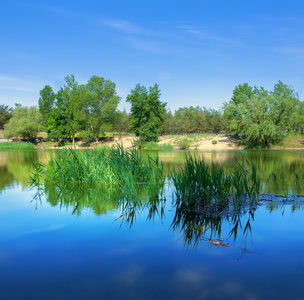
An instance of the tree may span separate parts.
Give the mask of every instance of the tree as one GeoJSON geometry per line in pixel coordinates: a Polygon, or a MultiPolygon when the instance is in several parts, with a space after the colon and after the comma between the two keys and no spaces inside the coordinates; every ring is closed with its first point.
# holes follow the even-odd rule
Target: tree
{"type": "Polygon", "coordinates": [[[42,117],[44,127],[49,135],[52,131],[54,122],[54,115],[53,111],[55,104],[56,98],[56,94],[54,93],[52,88],[48,85],[46,85],[40,92],[40,96],[41,96],[38,101],[39,107],[39,111],[42,117]]]}
{"type": "Polygon", "coordinates": [[[298,101],[294,92],[291,88],[279,81],[274,87],[273,91],[269,92],[262,87],[258,88],[256,87],[252,88],[246,84],[240,85],[235,88],[232,99],[229,103],[225,103],[224,108],[224,114],[230,123],[230,129],[235,130],[242,140],[246,143],[253,146],[260,145],[267,146],[277,140],[282,132],[286,131],[293,127],[293,115],[295,114],[298,101]]]}
{"type": "Polygon", "coordinates": [[[44,123],[47,129],[49,137],[53,138],[72,137],[75,144],[75,135],[79,133],[87,137],[93,137],[97,139],[104,134],[105,130],[111,127],[120,97],[117,96],[114,83],[101,77],[96,76],[92,76],[86,85],[79,85],[74,75],[69,75],[64,78],[65,82],[64,86],[60,88],[56,95],[50,86],[46,86],[40,92],[39,109],[43,116],[44,123]]]}
{"type": "Polygon", "coordinates": [[[4,129],[4,125],[8,122],[12,115],[12,111],[13,109],[8,106],[4,105],[0,105],[0,129],[4,129]]]}
{"type": "Polygon", "coordinates": [[[120,100],[120,98],[117,94],[115,89],[116,87],[115,83],[95,75],[90,78],[86,86],[87,91],[91,94],[88,99],[88,120],[89,126],[88,130],[90,130],[92,135],[98,140],[99,136],[104,135],[105,130],[114,119],[117,106],[120,100]]]}
{"type": "Polygon", "coordinates": [[[126,111],[126,110],[121,111],[117,111],[114,116],[113,121],[113,129],[121,134],[122,132],[127,133],[130,131],[130,116],[126,111]]]}
{"type": "Polygon", "coordinates": [[[8,123],[4,127],[4,136],[7,138],[16,137],[20,136],[28,139],[33,142],[38,132],[42,130],[42,126],[41,122],[42,120],[41,115],[36,107],[29,107],[31,108],[23,107],[18,107],[12,112],[12,116],[8,123]]]}
{"type": "Polygon", "coordinates": [[[162,124],[164,120],[164,116],[166,112],[166,103],[163,103],[159,100],[160,96],[160,91],[158,86],[156,83],[153,87],[149,87],[149,92],[146,87],[137,84],[134,90],[131,90],[131,94],[127,96],[127,102],[131,103],[131,122],[130,127],[133,132],[143,141],[156,141],[160,134],[162,130],[162,124]]]}

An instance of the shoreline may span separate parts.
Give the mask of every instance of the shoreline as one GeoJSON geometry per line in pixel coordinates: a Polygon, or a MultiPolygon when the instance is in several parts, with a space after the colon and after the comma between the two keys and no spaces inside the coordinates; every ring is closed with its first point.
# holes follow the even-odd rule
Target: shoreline
{"type": "MultiPolygon", "coordinates": [[[[164,145],[169,144],[173,146],[173,150],[186,150],[209,151],[218,151],[241,150],[304,150],[304,136],[302,141],[301,137],[291,143],[285,143],[282,145],[274,145],[268,148],[260,149],[246,149],[245,147],[238,144],[238,140],[235,135],[223,134],[214,135],[212,134],[193,134],[191,135],[164,135],[160,136],[157,142],[158,145],[164,145]],[[179,140],[184,138],[187,137],[190,142],[190,147],[186,149],[179,148],[177,144],[179,140]]],[[[134,143],[139,139],[133,135],[128,135],[130,136],[115,137],[110,141],[105,141],[86,143],[80,141],[76,142],[76,149],[90,149],[95,147],[106,146],[112,147],[118,143],[124,145],[122,146],[126,149],[132,148],[134,143]]],[[[65,146],[59,147],[57,142],[41,142],[36,145],[34,149],[61,149],[74,147],[70,144],[65,146]]],[[[1,138],[0,142],[13,142],[13,141],[1,138]]]]}

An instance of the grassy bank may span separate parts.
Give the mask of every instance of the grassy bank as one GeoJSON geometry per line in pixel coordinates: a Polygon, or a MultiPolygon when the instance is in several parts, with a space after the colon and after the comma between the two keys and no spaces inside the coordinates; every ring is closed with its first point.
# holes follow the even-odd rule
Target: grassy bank
{"type": "Polygon", "coordinates": [[[34,149],[35,145],[31,143],[23,142],[1,142],[0,145],[0,149],[7,150],[15,149],[16,150],[27,150],[34,149]]]}

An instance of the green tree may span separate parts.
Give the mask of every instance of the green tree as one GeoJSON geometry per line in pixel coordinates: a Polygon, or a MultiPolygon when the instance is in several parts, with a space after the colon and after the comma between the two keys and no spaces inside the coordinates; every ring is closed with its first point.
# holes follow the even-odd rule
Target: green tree
{"type": "Polygon", "coordinates": [[[146,87],[137,84],[134,90],[131,90],[131,94],[127,96],[127,102],[131,103],[131,122],[130,127],[133,132],[143,141],[156,141],[162,131],[162,125],[166,111],[166,103],[163,103],[159,100],[160,96],[160,91],[158,86],[156,83],[153,87],[149,87],[149,92],[146,87]]]}
{"type": "Polygon", "coordinates": [[[39,112],[41,113],[42,119],[43,124],[48,134],[52,132],[54,121],[54,111],[53,111],[55,104],[56,99],[56,95],[53,91],[52,87],[48,85],[46,85],[40,92],[40,96],[41,96],[38,101],[39,107],[39,112]]]}
{"type": "Polygon", "coordinates": [[[20,136],[28,139],[32,142],[36,139],[37,133],[43,129],[43,127],[41,123],[42,121],[41,115],[36,107],[29,107],[31,108],[23,107],[18,107],[12,112],[12,116],[8,123],[4,127],[4,136],[7,138],[16,137],[20,136]]]}
{"type": "Polygon", "coordinates": [[[293,127],[293,115],[295,114],[298,101],[294,92],[291,88],[279,81],[274,87],[273,91],[269,92],[262,87],[258,88],[253,88],[247,85],[249,84],[240,85],[234,89],[232,100],[228,103],[225,103],[224,108],[224,114],[230,123],[230,129],[235,130],[242,140],[246,143],[253,146],[260,145],[267,146],[271,143],[273,143],[279,138],[281,133],[288,130],[293,127]]]}
{"type": "Polygon", "coordinates": [[[124,109],[122,112],[118,110],[115,114],[113,120],[113,128],[116,132],[117,131],[120,135],[122,132],[127,133],[130,131],[130,124],[131,120],[130,119],[130,115],[124,109]]]}
{"type": "Polygon", "coordinates": [[[115,83],[98,76],[94,75],[89,80],[86,86],[87,90],[90,94],[88,98],[88,121],[89,127],[88,129],[97,141],[99,137],[104,135],[105,131],[114,120],[116,111],[120,98],[117,94],[115,89],[116,87],[115,83]]]}
{"type": "Polygon", "coordinates": [[[13,109],[8,106],[4,105],[0,105],[0,129],[4,129],[4,125],[8,122],[12,115],[12,111],[13,109]]]}

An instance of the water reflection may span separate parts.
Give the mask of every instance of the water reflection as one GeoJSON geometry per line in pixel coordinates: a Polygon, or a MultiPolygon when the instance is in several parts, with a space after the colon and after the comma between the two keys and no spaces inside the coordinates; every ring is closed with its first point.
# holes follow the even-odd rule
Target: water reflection
{"type": "MultiPolygon", "coordinates": [[[[205,152],[193,151],[196,155],[204,157],[206,161],[211,163],[213,161],[221,164],[228,169],[232,167],[236,159],[240,161],[247,158],[249,162],[257,165],[257,169],[258,175],[261,181],[261,193],[289,194],[288,193],[304,194],[304,150],[278,150],[274,151],[266,150],[259,150],[257,151],[231,151],[205,152]]],[[[0,191],[6,188],[16,182],[25,188],[29,186],[30,182],[29,180],[30,172],[34,170],[32,161],[39,162],[42,164],[47,164],[49,159],[55,151],[51,150],[43,151],[39,150],[27,151],[12,150],[6,151],[1,150],[0,153],[0,191]]],[[[175,167],[182,165],[185,159],[186,151],[142,151],[143,156],[151,155],[153,159],[158,155],[164,166],[165,171],[168,173],[175,167]]]]}
{"type": "MultiPolygon", "coordinates": [[[[113,211],[117,215],[116,222],[120,222],[120,226],[126,226],[130,228],[136,224],[137,218],[145,217],[147,221],[152,222],[157,218],[164,221],[169,210],[166,210],[166,199],[159,195],[163,195],[163,191],[159,191],[152,197],[150,191],[143,186],[139,186],[137,192],[132,195],[126,195],[118,190],[114,192],[96,188],[90,188],[70,187],[60,188],[57,186],[46,184],[37,190],[34,200],[39,210],[39,202],[45,200],[53,206],[57,206],[63,209],[69,210],[76,215],[80,215],[82,211],[89,209],[98,215],[106,214],[113,211]]],[[[185,207],[178,205],[173,206],[174,212],[173,221],[167,229],[182,237],[184,248],[196,248],[200,245],[209,245],[226,248],[231,247],[238,247],[243,253],[252,251],[241,245],[250,237],[251,245],[252,243],[252,227],[251,223],[254,222],[254,208],[249,209],[244,207],[238,211],[233,210],[234,205],[224,204],[226,205],[216,206],[209,205],[198,209],[194,207],[185,207]]],[[[167,191],[167,196],[173,191],[167,191]]]]}
{"type": "Polygon", "coordinates": [[[174,167],[183,165],[185,160],[186,153],[190,153],[199,157],[203,157],[208,163],[215,162],[220,164],[228,169],[232,169],[236,159],[237,161],[247,160],[252,164],[257,166],[257,173],[261,182],[261,193],[288,194],[286,193],[304,194],[304,150],[240,150],[238,151],[188,151],[143,151],[143,155],[150,155],[154,156],[159,155],[160,160],[162,160],[165,168],[169,172],[174,167]]]}

